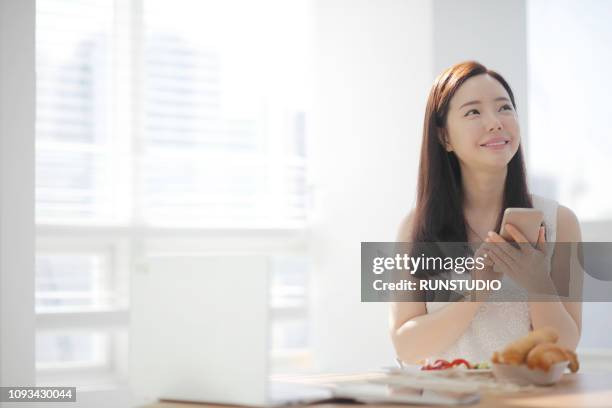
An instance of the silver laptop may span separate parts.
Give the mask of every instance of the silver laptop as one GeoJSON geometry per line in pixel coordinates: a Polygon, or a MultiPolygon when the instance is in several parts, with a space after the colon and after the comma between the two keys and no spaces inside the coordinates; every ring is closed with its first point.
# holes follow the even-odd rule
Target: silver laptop
{"type": "Polygon", "coordinates": [[[158,399],[256,406],[303,404],[327,398],[331,395],[327,389],[269,382],[270,362],[269,358],[270,330],[270,267],[268,257],[254,255],[243,256],[221,255],[217,256],[174,256],[150,258],[145,269],[133,273],[131,284],[130,367],[131,407],[154,402],[158,399]]]}

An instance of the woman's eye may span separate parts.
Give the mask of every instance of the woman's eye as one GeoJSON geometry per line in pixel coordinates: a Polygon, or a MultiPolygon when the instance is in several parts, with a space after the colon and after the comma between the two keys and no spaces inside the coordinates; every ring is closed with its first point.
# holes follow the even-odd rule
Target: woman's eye
{"type": "Polygon", "coordinates": [[[510,110],[512,110],[512,107],[508,104],[503,105],[500,109],[501,110],[505,109],[510,110]]]}
{"type": "Polygon", "coordinates": [[[479,111],[476,109],[472,109],[467,112],[466,113],[464,116],[469,116],[470,114],[470,113],[474,112],[475,114],[479,114],[479,111]]]}

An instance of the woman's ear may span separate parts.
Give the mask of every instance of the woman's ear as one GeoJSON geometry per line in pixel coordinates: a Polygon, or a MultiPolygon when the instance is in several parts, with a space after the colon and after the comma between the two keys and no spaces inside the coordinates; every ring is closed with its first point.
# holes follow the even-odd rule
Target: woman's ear
{"type": "Polygon", "coordinates": [[[440,128],[439,135],[440,142],[444,148],[447,152],[452,152],[453,148],[449,141],[448,135],[446,129],[444,128],[440,128]]]}

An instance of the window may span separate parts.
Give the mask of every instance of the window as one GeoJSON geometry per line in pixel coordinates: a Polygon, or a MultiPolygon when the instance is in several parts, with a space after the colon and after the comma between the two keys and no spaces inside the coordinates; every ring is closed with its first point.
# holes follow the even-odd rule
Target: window
{"type": "Polygon", "coordinates": [[[256,2],[241,0],[206,2],[180,0],[171,4],[162,0],[146,0],[144,4],[144,28],[142,102],[142,154],[140,192],[144,222],[153,225],[199,225],[217,227],[241,227],[298,226],[306,219],[304,121],[307,99],[308,36],[307,2],[256,2]]]}
{"type": "Polygon", "coordinates": [[[39,385],[79,379],[92,384],[123,382],[126,376],[130,273],[150,256],[162,252],[240,252],[254,248],[273,257],[275,269],[272,306],[278,321],[273,332],[276,353],[284,364],[306,364],[308,347],[307,302],[308,249],[301,232],[308,222],[307,124],[310,99],[310,2],[251,1],[144,0],[38,0],[37,5],[36,221],[37,225],[36,288],[37,326],[36,354],[39,385]]]}
{"type": "Polygon", "coordinates": [[[112,123],[113,23],[114,11],[111,1],[87,1],[73,2],[58,0],[37,1],[36,64],[37,92],[36,123],[36,222],[68,223],[109,222],[117,216],[118,206],[114,200],[113,181],[118,175],[112,163],[112,123]]]}
{"type": "Polygon", "coordinates": [[[36,261],[36,309],[40,311],[49,310],[65,309],[69,310],[74,308],[85,309],[98,309],[109,305],[112,294],[109,289],[110,284],[108,276],[109,269],[108,258],[103,253],[89,253],[79,254],[72,252],[63,254],[56,252],[45,254],[39,251],[36,261]]]}
{"type": "Polygon", "coordinates": [[[608,3],[595,0],[579,2],[560,2],[548,0],[529,0],[527,4],[529,98],[530,102],[528,152],[529,166],[535,191],[558,201],[572,209],[581,221],[593,221],[612,218],[612,193],[609,188],[608,174],[603,170],[609,168],[609,158],[612,153],[611,125],[604,119],[610,115],[607,100],[609,77],[609,67],[612,61],[609,45],[612,41],[612,31],[609,24],[612,14],[608,3]],[[564,27],[564,30],[550,30],[549,27],[564,27]]]}

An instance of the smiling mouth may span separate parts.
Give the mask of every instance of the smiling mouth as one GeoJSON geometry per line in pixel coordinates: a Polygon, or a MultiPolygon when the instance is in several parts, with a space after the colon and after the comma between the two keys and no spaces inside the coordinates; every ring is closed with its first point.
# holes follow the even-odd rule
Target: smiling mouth
{"type": "Polygon", "coordinates": [[[500,142],[496,142],[484,144],[480,145],[480,146],[484,147],[488,147],[499,146],[505,145],[509,143],[509,141],[498,141],[500,142]]]}

